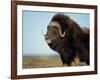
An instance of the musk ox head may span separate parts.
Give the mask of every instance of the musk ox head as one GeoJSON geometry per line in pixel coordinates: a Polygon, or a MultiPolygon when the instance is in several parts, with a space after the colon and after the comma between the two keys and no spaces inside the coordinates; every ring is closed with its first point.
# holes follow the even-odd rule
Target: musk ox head
{"type": "Polygon", "coordinates": [[[83,62],[88,62],[88,56],[87,58],[89,50],[88,49],[89,42],[88,41],[88,34],[89,33],[85,32],[89,30],[84,30],[81,28],[80,27],[76,22],[67,16],[66,16],[62,14],[56,14],[52,19],[47,27],[47,32],[45,36],[45,39],[47,43],[50,47],[52,49],[58,52],[60,55],[63,63],[70,65],[72,61],[75,61],[73,60],[77,57],[80,59],[77,61],[81,60],[83,62]],[[81,51],[84,50],[86,51],[81,51]]]}
{"type": "Polygon", "coordinates": [[[65,32],[62,32],[61,25],[60,26],[59,22],[55,21],[51,21],[48,26],[47,29],[47,34],[45,35],[45,39],[47,43],[48,43],[50,47],[55,43],[56,43],[57,40],[64,37],[65,36],[65,32]]]}
{"type": "MultiPolygon", "coordinates": [[[[76,26],[77,25],[78,26],[78,24],[77,24],[67,16],[66,16],[62,14],[56,14],[52,19],[48,26],[47,27],[47,32],[45,36],[45,39],[48,45],[51,47],[57,43],[58,45],[57,41],[58,43],[60,39],[60,41],[64,39],[65,35],[66,37],[71,35],[73,31],[75,25],[76,26]],[[74,26],[73,25],[74,23],[74,26]]],[[[78,28],[80,29],[81,28],[77,27],[78,28]]]]}

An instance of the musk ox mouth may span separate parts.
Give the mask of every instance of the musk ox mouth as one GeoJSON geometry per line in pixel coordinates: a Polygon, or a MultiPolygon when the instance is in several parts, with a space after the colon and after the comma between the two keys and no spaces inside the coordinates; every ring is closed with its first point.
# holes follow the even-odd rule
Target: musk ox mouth
{"type": "Polygon", "coordinates": [[[55,42],[49,39],[45,41],[47,42],[47,43],[52,49],[52,47],[55,43],[55,42]]]}
{"type": "Polygon", "coordinates": [[[52,49],[53,44],[54,43],[50,43],[48,44],[52,49]]]}

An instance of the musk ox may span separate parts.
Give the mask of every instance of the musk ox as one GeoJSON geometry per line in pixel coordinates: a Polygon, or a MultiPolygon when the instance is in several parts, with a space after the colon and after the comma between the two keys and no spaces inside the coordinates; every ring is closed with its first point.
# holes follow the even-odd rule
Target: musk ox
{"type": "Polygon", "coordinates": [[[87,64],[88,66],[89,64],[89,29],[87,28],[82,28],[73,20],[69,17],[63,14],[58,14],[54,15],[54,16],[50,22],[47,28],[47,32],[45,36],[45,39],[47,43],[50,47],[52,49],[59,53],[63,64],[66,64],[70,66],[73,65],[80,65],[81,62],[82,64],[82,62],[87,64]]]}

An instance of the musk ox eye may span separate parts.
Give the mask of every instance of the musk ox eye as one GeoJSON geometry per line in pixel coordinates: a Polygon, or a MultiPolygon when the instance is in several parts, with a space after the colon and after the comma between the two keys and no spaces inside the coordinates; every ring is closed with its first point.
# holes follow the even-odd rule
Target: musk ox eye
{"type": "Polygon", "coordinates": [[[57,30],[59,29],[55,26],[53,26],[54,31],[55,30],[57,30]]]}
{"type": "Polygon", "coordinates": [[[56,28],[52,28],[52,32],[55,34],[56,34],[60,31],[56,28]]]}
{"type": "Polygon", "coordinates": [[[55,26],[54,26],[51,28],[55,31],[59,31],[59,29],[55,26]]]}

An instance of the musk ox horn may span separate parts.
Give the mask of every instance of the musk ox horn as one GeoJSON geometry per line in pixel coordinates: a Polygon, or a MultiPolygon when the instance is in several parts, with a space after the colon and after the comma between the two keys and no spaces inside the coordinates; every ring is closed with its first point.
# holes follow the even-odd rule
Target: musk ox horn
{"type": "Polygon", "coordinates": [[[60,26],[59,22],[55,21],[51,21],[53,22],[50,22],[49,26],[53,26],[51,27],[55,26],[59,29],[59,33],[61,37],[64,37],[65,36],[65,32],[62,34],[61,26],[60,26]]]}
{"type": "Polygon", "coordinates": [[[62,35],[62,33],[61,29],[59,29],[59,33],[61,37],[64,37],[65,35],[65,31],[62,35]]]}

